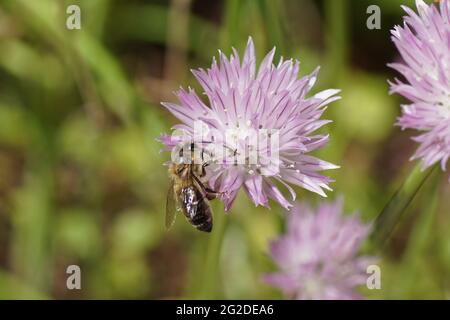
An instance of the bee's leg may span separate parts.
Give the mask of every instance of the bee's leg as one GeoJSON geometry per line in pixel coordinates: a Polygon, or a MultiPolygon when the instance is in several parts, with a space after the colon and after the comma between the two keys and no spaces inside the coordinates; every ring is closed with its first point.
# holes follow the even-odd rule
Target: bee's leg
{"type": "Polygon", "coordinates": [[[204,188],[206,195],[207,199],[210,200],[216,199],[218,197],[223,194],[222,192],[218,192],[213,190],[208,187],[206,187],[204,188]]]}
{"type": "Polygon", "coordinates": [[[204,177],[206,174],[206,170],[205,169],[208,164],[204,163],[202,166],[202,170],[201,177],[204,177]]]}
{"type": "Polygon", "coordinates": [[[206,161],[208,162],[204,162],[202,165],[202,172],[200,176],[200,177],[204,177],[206,174],[206,169],[204,169],[212,163],[212,161],[206,161]]]}
{"type": "Polygon", "coordinates": [[[223,192],[218,192],[213,190],[207,186],[203,184],[197,176],[193,175],[194,180],[197,182],[198,186],[204,192],[202,192],[204,195],[208,200],[212,200],[223,194],[223,192]]]}

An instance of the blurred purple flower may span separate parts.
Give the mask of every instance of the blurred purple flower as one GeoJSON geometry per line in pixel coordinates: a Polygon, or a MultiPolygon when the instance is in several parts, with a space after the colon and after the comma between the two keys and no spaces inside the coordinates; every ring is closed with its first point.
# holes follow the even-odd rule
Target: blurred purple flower
{"type": "Polygon", "coordinates": [[[288,218],[286,233],[270,244],[270,253],[281,272],[266,275],[264,279],[267,284],[280,288],[287,298],[306,300],[339,299],[358,299],[363,298],[355,292],[355,287],[366,283],[367,277],[366,268],[374,262],[374,257],[356,256],[360,246],[368,234],[370,229],[369,225],[363,225],[356,214],[346,217],[342,216],[342,201],[338,200],[332,203],[321,203],[315,212],[309,207],[303,204],[294,207],[288,218]]]}
{"type": "Polygon", "coordinates": [[[254,45],[250,37],[241,63],[235,48],[229,59],[219,50],[220,67],[214,57],[211,68],[192,70],[207,96],[207,102],[203,102],[192,88],[188,90],[181,89],[176,92],[180,104],[161,103],[183,123],[174,127],[178,132],[177,136],[164,136],[160,139],[170,151],[179,143],[179,133],[196,143],[206,145],[216,159],[215,163],[207,168],[210,187],[215,190],[224,193],[225,210],[229,210],[241,186],[255,205],[268,206],[268,198],[273,199],[287,209],[292,206],[275,185],[276,181],[288,189],[294,201],[295,193],[288,183],[297,185],[326,197],[323,189],[331,190],[328,185],[332,180],[317,173],[321,170],[338,168],[337,166],[306,154],[324,146],[328,140],[328,135],[312,133],[330,121],[320,119],[327,104],[340,98],[336,95],[340,90],[329,89],[318,93],[309,98],[305,97],[315,83],[319,68],[309,75],[298,80],[299,61],[281,59],[277,65],[272,64],[275,48],[268,53],[257,70],[255,60],[254,45]],[[208,132],[206,140],[203,132],[200,138],[194,129],[199,121],[208,132]],[[276,149],[268,151],[266,140],[275,141],[276,149]],[[249,152],[257,155],[257,162],[248,156],[249,152]],[[215,155],[225,147],[220,157],[215,155]]]}
{"type": "Polygon", "coordinates": [[[403,6],[407,14],[404,18],[404,26],[396,26],[392,31],[392,39],[405,62],[401,63],[393,63],[389,65],[402,74],[406,81],[405,83],[397,79],[390,83],[392,93],[398,93],[412,102],[407,105],[402,105],[402,114],[397,123],[402,129],[411,128],[426,132],[412,139],[421,144],[412,159],[422,158],[424,169],[440,161],[443,171],[450,156],[450,1],[446,0],[441,1],[439,11],[437,5],[428,5],[420,0],[416,0],[417,14],[409,7],[403,6]]]}

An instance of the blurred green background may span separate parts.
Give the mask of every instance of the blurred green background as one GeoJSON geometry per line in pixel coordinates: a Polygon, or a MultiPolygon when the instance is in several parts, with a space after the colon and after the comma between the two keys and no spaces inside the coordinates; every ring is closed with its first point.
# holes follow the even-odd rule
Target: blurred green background
{"type": "MultiPolygon", "coordinates": [[[[159,101],[176,101],[172,93],[181,85],[200,89],[189,72],[190,68],[207,67],[219,48],[229,55],[232,45],[241,53],[250,34],[255,41],[258,61],[273,46],[277,46],[277,56],[291,57],[302,61],[301,75],[309,73],[318,65],[322,66],[315,92],[328,87],[341,88],[343,100],[330,105],[324,116],[335,121],[324,130],[331,133],[331,143],[315,154],[340,165],[341,169],[325,173],[336,179],[330,198],[344,194],[346,213],[358,210],[366,221],[374,219],[415,164],[408,161],[417,146],[408,138],[416,132],[403,132],[392,124],[399,112],[400,97],[388,95],[387,79],[397,76],[385,64],[399,59],[389,37],[389,28],[401,22],[401,4],[412,5],[413,1],[339,0],[314,1],[310,0],[162,0],[158,1],[118,0],[0,0],[0,298],[60,298],[136,298],[140,299],[195,298],[256,299],[281,298],[280,294],[262,283],[261,274],[275,269],[267,254],[267,242],[281,233],[285,214],[276,203],[271,210],[256,208],[241,194],[230,213],[225,216],[221,204],[214,204],[216,222],[226,225],[210,235],[197,232],[181,217],[168,233],[164,228],[165,199],[168,181],[164,162],[169,159],[155,138],[175,124],[175,119],[160,105],[159,101]],[[66,267],[72,264],[80,265],[82,273],[82,290],[66,289],[66,267]],[[81,7],[81,30],[68,30],[66,7],[75,3],[81,7]],[[368,30],[366,8],[372,4],[380,5],[382,30],[368,30]],[[207,250],[215,250],[218,263],[206,259],[207,250]],[[218,240],[222,231],[225,239],[219,249],[218,240]]],[[[387,247],[379,248],[368,242],[363,251],[379,255],[382,274],[382,290],[362,290],[368,297],[377,299],[450,298],[450,188],[445,175],[435,169],[408,209],[387,247]]],[[[315,203],[324,199],[297,188],[299,199],[315,203]]]]}

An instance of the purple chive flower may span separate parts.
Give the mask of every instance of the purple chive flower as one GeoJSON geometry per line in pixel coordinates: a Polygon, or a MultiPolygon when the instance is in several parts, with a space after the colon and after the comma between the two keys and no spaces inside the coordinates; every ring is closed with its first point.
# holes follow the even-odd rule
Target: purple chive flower
{"type": "Polygon", "coordinates": [[[281,59],[277,65],[273,64],[275,47],[268,53],[257,70],[255,60],[254,45],[250,37],[241,62],[235,48],[229,59],[219,50],[220,66],[214,58],[211,68],[194,70],[192,72],[200,84],[207,98],[204,102],[193,89],[181,89],[175,93],[180,104],[161,103],[183,123],[174,127],[178,132],[177,136],[162,136],[160,140],[165,144],[168,150],[172,150],[179,141],[181,132],[184,140],[191,140],[198,144],[203,143],[211,152],[215,164],[207,167],[209,184],[212,189],[224,193],[222,197],[226,211],[230,208],[241,186],[255,205],[268,206],[268,198],[273,199],[288,209],[292,206],[277,187],[275,182],[287,188],[293,201],[296,194],[289,184],[297,185],[326,197],[323,189],[331,190],[327,184],[333,180],[319,174],[321,170],[339,168],[332,164],[309,155],[308,153],[324,146],[328,140],[328,135],[314,133],[317,129],[331,121],[319,119],[329,103],[340,98],[336,95],[340,90],[329,89],[307,97],[310,90],[315,83],[319,68],[309,75],[298,79],[299,61],[281,59]],[[199,122],[204,130],[208,131],[206,137],[195,132],[199,122]],[[275,145],[276,150],[268,150],[268,144],[275,145]],[[249,153],[258,158],[250,157],[249,153]]]}
{"type": "Polygon", "coordinates": [[[363,298],[355,292],[355,286],[365,284],[368,276],[365,269],[375,261],[372,257],[356,256],[361,244],[368,234],[370,227],[362,224],[357,215],[347,216],[342,216],[342,201],[338,200],[332,203],[321,203],[315,212],[309,207],[303,204],[294,207],[289,215],[286,233],[270,244],[270,254],[280,270],[279,272],[266,275],[264,279],[267,284],[280,288],[286,297],[294,299],[318,300],[327,299],[358,299],[363,298]]]}
{"type": "Polygon", "coordinates": [[[392,39],[403,59],[403,63],[393,63],[389,65],[402,74],[406,82],[397,79],[390,83],[391,92],[400,94],[412,102],[407,105],[402,105],[402,114],[399,118],[397,123],[402,129],[409,128],[420,130],[425,132],[413,139],[421,145],[411,159],[422,159],[424,169],[440,161],[443,171],[450,156],[450,1],[442,0],[439,7],[432,4],[428,5],[420,0],[416,0],[417,14],[409,7],[403,6],[407,14],[404,18],[404,26],[396,26],[392,31],[392,39]]]}

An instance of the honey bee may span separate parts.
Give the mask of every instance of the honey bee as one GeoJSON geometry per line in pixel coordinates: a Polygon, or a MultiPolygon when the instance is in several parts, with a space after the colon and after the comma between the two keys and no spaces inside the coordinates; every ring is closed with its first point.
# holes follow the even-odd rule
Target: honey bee
{"type": "Polygon", "coordinates": [[[169,164],[169,170],[170,184],[167,197],[166,208],[166,214],[165,225],[168,230],[174,223],[177,211],[182,211],[185,216],[190,223],[192,225],[200,231],[211,232],[213,224],[212,211],[208,201],[217,197],[219,193],[214,191],[206,186],[201,180],[206,174],[205,168],[209,163],[204,160],[205,150],[197,147],[193,142],[182,147],[179,151],[179,160],[177,164],[173,162],[169,164]],[[190,151],[186,158],[186,148],[190,151]]]}

